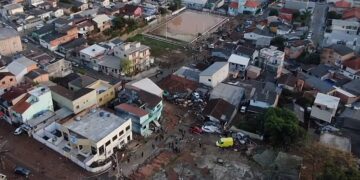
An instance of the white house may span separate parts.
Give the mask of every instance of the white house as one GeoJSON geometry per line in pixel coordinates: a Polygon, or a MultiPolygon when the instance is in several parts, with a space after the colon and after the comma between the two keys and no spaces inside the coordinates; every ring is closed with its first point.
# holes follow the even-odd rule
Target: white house
{"type": "Polygon", "coordinates": [[[92,45],[83,49],[78,53],[80,53],[80,57],[82,61],[82,63],[89,67],[95,69],[93,70],[98,70],[97,67],[98,67],[98,63],[96,59],[95,58],[99,56],[104,55],[107,49],[99,45],[95,44],[92,45]]]}
{"type": "Polygon", "coordinates": [[[321,93],[317,93],[317,95],[313,104],[310,116],[317,119],[328,122],[330,123],[332,119],[335,115],[340,101],[340,98],[336,97],[321,93]]]}
{"type": "Polygon", "coordinates": [[[244,39],[255,41],[261,38],[270,39],[271,39],[275,36],[267,30],[264,30],[256,28],[254,31],[250,32],[244,33],[244,39]]]}
{"type": "Polygon", "coordinates": [[[10,117],[12,122],[19,123],[25,123],[26,121],[31,119],[39,115],[43,112],[48,111],[53,111],[53,103],[52,99],[51,92],[49,88],[40,86],[28,92],[22,99],[12,106],[10,110],[9,111],[10,117]]]}
{"type": "Polygon", "coordinates": [[[162,97],[163,93],[163,90],[151,80],[148,78],[142,78],[144,79],[136,80],[127,83],[125,86],[125,87],[129,88],[133,88],[140,89],[149,93],[153,94],[157,96],[162,97]]]}
{"type": "Polygon", "coordinates": [[[249,64],[250,60],[250,58],[235,54],[232,54],[229,58],[228,60],[229,66],[231,72],[236,72],[240,71],[242,72],[246,70],[249,64]]]}
{"type": "Polygon", "coordinates": [[[263,69],[275,72],[276,73],[276,77],[280,77],[283,67],[285,57],[285,53],[283,51],[277,50],[277,47],[273,46],[269,47],[271,48],[264,48],[260,50],[259,57],[260,64],[263,68],[263,69]]]}
{"type": "Polygon", "coordinates": [[[110,159],[113,154],[115,149],[120,149],[122,148],[133,139],[131,120],[122,118],[102,109],[93,109],[75,117],[62,119],[63,120],[56,121],[45,127],[33,133],[33,137],[50,148],[61,154],[88,171],[95,173],[103,171],[111,167],[111,161],[105,161],[110,159]],[[53,132],[59,132],[57,135],[53,132]]]}
{"type": "Polygon", "coordinates": [[[5,18],[9,18],[14,15],[24,13],[23,6],[20,4],[17,3],[13,4],[8,4],[3,6],[0,11],[1,11],[1,15],[5,18]]]}
{"type": "Polygon", "coordinates": [[[210,66],[199,74],[199,82],[207,86],[214,87],[216,86],[227,78],[229,73],[229,63],[225,62],[216,62],[210,66]]]}
{"type": "Polygon", "coordinates": [[[348,34],[343,32],[335,31],[336,32],[326,33],[324,34],[323,47],[329,46],[335,44],[343,44],[352,49],[355,51],[360,51],[360,36],[358,35],[348,34]]]}
{"type": "Polygon", "coordinates": [[[332,32],[339,32],[349,34],[355,35],[358,34],[359,26],[360,28],[360,23],[356,21],[352,21],[342,20],[333,19],[331,24],[331,28],[332,32]]]}

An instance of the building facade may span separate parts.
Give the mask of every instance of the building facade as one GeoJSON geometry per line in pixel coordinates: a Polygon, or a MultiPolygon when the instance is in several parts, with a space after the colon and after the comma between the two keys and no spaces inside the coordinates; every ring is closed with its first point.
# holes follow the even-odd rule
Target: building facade
{"type": "Polygon", "coordinates": [[[14,29],[10,28],[7,27],[3,28],[0,27],[0,55],[8,56],[22,51],[23,50],[21,40],[19,35],[14,29]]]}

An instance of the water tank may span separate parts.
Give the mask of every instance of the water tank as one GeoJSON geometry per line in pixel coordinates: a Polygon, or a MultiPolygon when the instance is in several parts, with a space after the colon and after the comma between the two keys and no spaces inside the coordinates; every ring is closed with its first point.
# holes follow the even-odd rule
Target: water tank
{"type": "Polygon", "coordinates": [[[108,114],[105,116],[110,117],[110,113],[106,113],[108,114]]]}
{"type": "Polygon", "coordinates": [[[99,115],[101,117],[105,116],[104,115],[104,112],[100,112],[99,115]]]}

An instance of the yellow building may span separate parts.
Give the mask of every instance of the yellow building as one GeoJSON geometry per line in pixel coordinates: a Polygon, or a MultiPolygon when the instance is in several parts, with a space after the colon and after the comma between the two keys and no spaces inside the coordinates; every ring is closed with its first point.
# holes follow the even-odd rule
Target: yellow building
{"type": "Polygon", "coordinates": [[[78,90],[84,88],[94,89],[96,93],[96,98],[98,107],[99,106],[101,106],[109,102],[115,98],[116,96],[116,92],[117,84],[110,84],[109,82],[102,80],[97,80],[88,76],[80,76],[80,77],[68,83],[69,88],[72,90],[78,90]]]}

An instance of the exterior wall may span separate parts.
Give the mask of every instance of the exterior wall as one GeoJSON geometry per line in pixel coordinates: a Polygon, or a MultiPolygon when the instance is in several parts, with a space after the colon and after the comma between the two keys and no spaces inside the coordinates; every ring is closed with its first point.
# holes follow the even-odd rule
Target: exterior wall
{"type": "Polygon", "coordinates": [[[62,9],[59,9],[55,10],[52,14],[52,16],[56,17],[56,18],[60,17],[64,15],[64,10],[62,9]]]}
{"type": "Polygon", "coordinates": [[[360,26],[360,23],[351,21],[339,20],[333,20],[332,23],[331,27],[332,31],[337,31],[345,33],[354,35],[358,34],[358,30],[360,26]]]}
{"type": "Polygon", "coordinates": [[[97,27],[100,31],[101,32],[107,29],[111,28],[111,24],[112,26],[111,22],[105,22],[101,24],[97,24],[97,27]]]}
{"type": "Polygon", "coordinates": [[[22,115],[22,123],[26,122],[28,120],[33,118],[34,116],[35,115],[41,112],[49,110],[49,111],[53,111],[53,104],[50,90],[39,97],[38,96],[38,101],[30,106],[22,115]]]}
{"type": "Polygon", "coordinates": [[[55,48],[56,50],[57,46],[58,46],[65,43],[70,42],[70,41],[75,39],[78,38],[78,33],[77,28],[74,28],[68,32],[67,35],[61,37],[50,42],[51,47],[55,48]]]}
{"type": "Polygon", "coordinates": [[[60,60],[59,60],[46,66],[46,67],[43,69],[49,73],[49,77],[53,77],[54,78],[59,77],[63,77],[73,72],[72,70],[72,66],[70,61],[67,61],[63,59],[62,59],[60,60]]]}
{"type": "Polygon", "coordinates": [[[15,76],[8,76],[4,77],[1,81],[0,86],[0,90],[1,88],[4,92],[5,88],[7,90],[13,86],[15,86],[17,83],[15,76]]]}
{"type": "Polygon", "coordinates": [[[359,100],[360,100],[360,96],[350,97],[343,94],[341,92],[335,91],[332,95],[336,97],[340,98],[341,103],[347,104],[351,104],[359,100]]]}
{"type": "MultiPolygon", "coordinates": [[[[103,92],[99,94],[99,93],[96,94],[96,98],[98,106],[101,106],[109,102],[115,98],[115,93],[116,95],[115,89],[112,85],[110,88],[103,92]]],[[[100,80],[99,79],[96,83],[90,86],[87,87],[90,88],[96,89],[96,86],[102,85],[99,83],[105,83],[103,84],[110,85],[105,82],[103,82],[100,80]]]]}
{"type": "MultiPolygon", "coordinates": [[[[331,122],[332,118],[335,114],[336,110],[330,109],[323,109],[322,107],[318,107],[315,103],[312,107],[311,113],[311,117],[328,122],[331,122]]],[[[321,106],[320,104],[319,106],[321,106]]]]}
{"type": "Polygon", "coordinates": [[[355,56],[355,53],[353,52],[346,55],[342,56],[337,53],[332,49],[328,48],[324,48],[321,54],[321,63],[324,63],[334,65],[339,65],[343,62],[350,59],[355,56]]]}
{"type": "Polygon", "coordinates": [[[290,59],[296,59],[304,52],[305,48],[306,47],[303,46],[299,47],[286,47],[284,50],[286,58],[287,56],[290,59]]]}
{"type": "Polygon", "coordinates": [[[143,51],[136,51],[131,53],[125,52],[128,50],[124,50],[127,45],[122,45],[122,46],[114,48],[114,55],[122,59],[127,59],[131,61],[132,61],[133,66],[133,70],[137,69],[138,70],[145,70],[146,67],[151,67],[149,66],[153,63],[152,60],[153,60],[150,56],[150,51],[151,50],[147,49],[143,51]]]}
{"type": "Polygon", "coordinates": [[[20,36],[14,36],[16,37],[11,37],[7,39],[1,40],[0,41],[0,54],[6,56],[14,54],[23,50],[21,41],[20,36]]]}
{"type": "Polygon", "coordinates": [[[71,110],[76,114],[92,106],[96,105],[97,101],[96,100],[96,92],[95,90],[73,101],[70,100],[54,92],[52,92],[52,96],[53,100],[57,102],[60,106],[65,107],[71,110]]]}
{"type": "Polygon", "coordinates": [[[216,86],[227,78],[229,73],[229,63],[221,68],[216,72],[213,75],[209,76],[204,76],[200,75],[200,77],[199,82],[203,84],[211,87],[215,87],[216,86]]]}
{"type": "Polygon", "coordinates": [[[32,82],[36,83],[47,82],[49,81],[49,74],[43,74],[38,77],[32,80],[32,82]]]}

